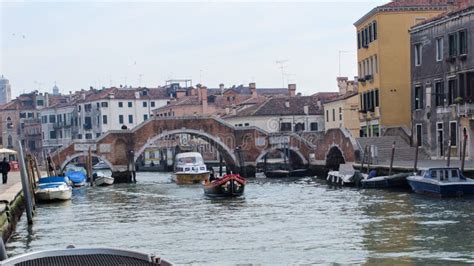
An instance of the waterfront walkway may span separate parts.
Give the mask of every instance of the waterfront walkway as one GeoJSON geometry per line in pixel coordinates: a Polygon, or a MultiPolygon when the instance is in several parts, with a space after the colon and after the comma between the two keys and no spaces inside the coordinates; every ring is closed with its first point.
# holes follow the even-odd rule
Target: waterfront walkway
{"type": "MultiPolygon", "coordinates": [[[[420,160],[417,164],[417,169],[422,169],[434,167],[443,167],[447,166],[447,160],[420,160]]],[[[414,161],[394,161],[393,165],[393,169],[406,170],[413,169],[414,165],[414,161]]],[[[474,160],[466,160],[464,170],[470,172],[474,172],[474,160]]],[[[369,166],[372,168],[389,168],[390,164],[389,162],[382,162],[375,164],[369,166]]],[[[456,167],[461,168],[461,160],[457,159],[451,159],[450,164],[451,167],[456,167]]],[[[354,164],[355,168],[360,168],[360,164],[354,164]]],[[[366,168],[366,163],[365,166],[366,168]]]]}
{"type": "Polygon", "coordinates": [[[20,171],[13,171],[9,172],[8,177],[7,184],[2,184],[0,179],[0,201],[2,205],[0,208],[0,211],[4,208],[5,204],[10,202],[13,201],[18,194],[22,189],[20,171]]]}

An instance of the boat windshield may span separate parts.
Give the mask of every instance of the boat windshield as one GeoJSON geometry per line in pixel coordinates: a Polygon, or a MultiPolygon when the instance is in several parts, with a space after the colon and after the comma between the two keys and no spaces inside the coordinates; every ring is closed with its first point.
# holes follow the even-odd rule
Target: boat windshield
{"type": "Polygon", "coordinates": [[[435,179],[441,181],[456,180],[460,178],[460,175],[458,170],[456,169],[438,169],[434,170],[434,169],[429,171],[429,177],[433,179],[435,179]]]}
{"type": "Polygon", "coordinates": [[[181,157],[183,158],[179,158],[177,163],[180,164],[191,164],[202,163],[202,160],[200,158],[194,157],[181,157]]]}

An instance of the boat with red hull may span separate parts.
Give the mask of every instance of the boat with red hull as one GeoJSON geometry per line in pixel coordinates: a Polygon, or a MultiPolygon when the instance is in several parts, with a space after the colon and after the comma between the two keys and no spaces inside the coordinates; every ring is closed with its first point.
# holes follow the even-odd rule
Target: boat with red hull
{"type": "Polygon", "coordinates": [[[211,181],[208,180],[204,181],[204,194],[209,197],[237,197],[241,196],[244,192],[246,180],[237,174],[227,174],[222,177],[215,179],[211,181]]]}

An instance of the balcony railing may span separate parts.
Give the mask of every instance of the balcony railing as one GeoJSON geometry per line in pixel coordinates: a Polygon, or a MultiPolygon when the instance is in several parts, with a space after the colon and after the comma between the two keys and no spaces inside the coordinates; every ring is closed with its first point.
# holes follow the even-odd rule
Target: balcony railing
{"type": "Polygon", "coordinates": [[[472,103],[466,103],[458,105],[458,112],[457,110],[458,116],[466,115],[464,116],[467,116],[474,115],[474,104],[472,103]]]}
{"type": "Polygon", "coordinates": [[[65,128],[71,127],[72,125],[71,123],[65,122],[56,122],[58,123],[54,123],[53,126],[54,129],[65,128]]]}

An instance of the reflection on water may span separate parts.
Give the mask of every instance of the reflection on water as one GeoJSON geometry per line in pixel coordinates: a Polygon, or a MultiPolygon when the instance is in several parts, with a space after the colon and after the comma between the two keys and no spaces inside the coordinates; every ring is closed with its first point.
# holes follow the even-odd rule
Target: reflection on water
{"type": "Polygon", "coordinates": [[[199,264],[216,263],[236,264],[251,263],[261,264],[346,263],[391,264],[430,264],[441,261],[445,263],[474,263],[472,251],[474,247],[474,199],[446,199],[428,198],[404,192],[390,192],[373,190],[335,189],[327,187],[324,182],[310,178],[278,180],[262,179],[250,180],[246,188],[245,197],[227,200],[216,200],[205,198],[200,185],[180,186],[170,182],[170,174],[156,173],[138,173],[136,184],[118,184],[108,187],[85,187],[74,191],[72,201],[38,206],[33,226],[28,228],[24,216],[18,224],[16,231],[6,246],[10,256],[28,251],[58,248],[63,248],[70,244],[78,246],[105,246],[131,249],[158,254],[178,264],[195,263],[199,264]]]}

